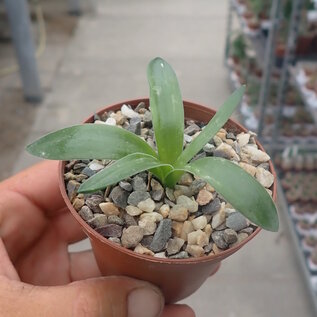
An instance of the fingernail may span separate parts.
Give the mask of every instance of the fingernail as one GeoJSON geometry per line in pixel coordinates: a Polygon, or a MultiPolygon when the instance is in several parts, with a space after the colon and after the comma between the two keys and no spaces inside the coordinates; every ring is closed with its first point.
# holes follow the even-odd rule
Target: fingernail
{"type": "Polygon", "coordinates": [[[162,309],[163,303],[162,297],[159,293],[154,290],[150,288],[139,288],[134,290],[129,294],[128,299],[128,317],[158,317],[162,309]]]}

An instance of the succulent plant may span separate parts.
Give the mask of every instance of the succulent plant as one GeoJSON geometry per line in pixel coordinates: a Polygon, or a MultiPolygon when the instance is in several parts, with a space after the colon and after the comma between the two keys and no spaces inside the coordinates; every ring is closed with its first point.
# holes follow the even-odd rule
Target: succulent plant
{"type": "Polygon", "coordinates": [[[167,62],[160,58],[156,58],[149,63],[147,74],[150,88],[150,106],[156,143],[158,151],[154,151],[148,144],[139,137],[124,129],[114,126],[94,124],[77,125],[48,134],[28,146],[27,151],[34,155],[44,158],[58,160],[87,159],[110,159],[116,161],[84,182],[79,188],[79,192],[93,192],[104,188],[143,171],[148,170],[159,179],[165,187],[173,187],[181,177],[184,172],[189,172],[203,179],[212,185],[232,206],[238,210],[254,223],[268,230],[277,231],[279,223],[276,208],[272,199],[268,193],[257,180],[231,161],[217,157],[207,157],[190,161],[213,137],[226,122],[241,100],[245,87],[241,87],[233,93],[196,138],[183,150],[184,126],[184,111],[182,98],[175,72],[167,62]]]}

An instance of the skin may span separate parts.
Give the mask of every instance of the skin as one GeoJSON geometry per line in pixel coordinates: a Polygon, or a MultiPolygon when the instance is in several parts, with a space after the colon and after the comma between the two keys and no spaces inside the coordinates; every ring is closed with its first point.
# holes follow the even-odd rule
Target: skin
{"type": "Polygon", "coordinates": [[[169,305],[164,307],[164,300],[160,292],[156,287],[145,282],[125,277],[101,277],[93,255],[91,251],[68,253],[68,245],[83,239],[85,235],[66,208],[58,188],[57,169],[57,162],[45,161],[30,168],[1,183],[0,184],[0,316],[33,316],[90,316],[127,317],[129,295],[133,290],[140,289],[155,292],[157,300],[158,316],[167,317],[195,317],[193,312],[187,305],[169,305]]]}

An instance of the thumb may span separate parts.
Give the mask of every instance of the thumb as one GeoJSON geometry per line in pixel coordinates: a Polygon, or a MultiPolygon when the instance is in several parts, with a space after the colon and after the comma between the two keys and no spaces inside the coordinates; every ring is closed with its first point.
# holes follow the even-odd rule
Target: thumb
{"type": "MultiPolygon", "coordinates": [[[[6,302],[2,304],[0,298],[0,305],[8,306],[5,316],[18,316],[22,312],[25,317],[33,316],[56,317],[54,316],[73,317],[147,317],[159,317],[164,307],[164,300],[162,294],[158,289],[149,283],[125,277],[103,277],[101,278],[91,279],[72,283],[65,286],[45,287],[40,287],[32,286],[14,281],[8,281],[14,284],[23,284],[19,292],[16,285],[11,289],[17,293],[12,295],[13,305],[10,309],[7,293],[0,297],[6,298],[6,302]]],[[[7,290],[11,288],[6,287],[7,290]]]]}

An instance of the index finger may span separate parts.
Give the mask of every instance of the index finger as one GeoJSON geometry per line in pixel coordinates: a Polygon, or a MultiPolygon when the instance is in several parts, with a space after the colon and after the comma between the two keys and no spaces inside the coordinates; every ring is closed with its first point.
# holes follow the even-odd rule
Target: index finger
{"type": "Polygon", "coordinates": [[[49,216],[53,214],[65,206],[64,202],[59,189],[58,180],[58,161],[43,161],[23,171],[0,183],[0,191],[5,190],[9,190],[14,191],[24,196],[34,204],[44,211],[49,216]]]}

